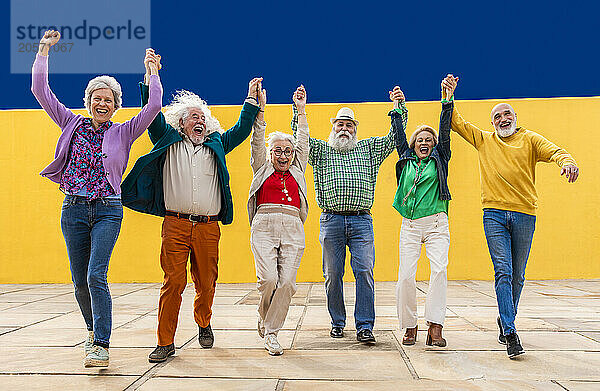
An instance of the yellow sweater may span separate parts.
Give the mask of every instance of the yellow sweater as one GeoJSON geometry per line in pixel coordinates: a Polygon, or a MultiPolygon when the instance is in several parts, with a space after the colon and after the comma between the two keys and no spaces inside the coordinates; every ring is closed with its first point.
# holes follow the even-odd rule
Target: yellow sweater
{"type": "Polygon", "coordinates": [[[547,162],[555,161],[560,167],[570,164],[576,165],[575,161],[569,153],[535,132],[520,127],[512,136],[504,138],[499,137],[495,132],[483,131],[472,124],[464,120],[455,107],[452,116],[451,128],[477,149],[479,157],[482,207],[513,211],[535,215],[538,200],[535,184],[535,166],[538,161],[547,162]]]}

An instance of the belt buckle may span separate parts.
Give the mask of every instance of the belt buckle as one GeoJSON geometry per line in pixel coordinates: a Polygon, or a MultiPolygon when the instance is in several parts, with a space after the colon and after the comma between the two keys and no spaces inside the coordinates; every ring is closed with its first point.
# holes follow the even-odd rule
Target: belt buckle
{"type": "Polygon", "coordinates": [[[188,217],[188,219],[189,221],[194,223],[196,222],[198,222],[193,219],[194,215],[190,214],[188,217]]]}

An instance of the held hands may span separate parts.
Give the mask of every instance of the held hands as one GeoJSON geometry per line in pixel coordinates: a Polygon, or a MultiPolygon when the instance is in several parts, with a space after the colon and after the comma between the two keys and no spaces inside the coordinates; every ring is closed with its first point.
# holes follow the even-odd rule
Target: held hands
{"type": "Polygon", "coordinates": [[[295,105],[298,110],[299,114],[304,114],[305,112],[305,107],[307,99],[307,96],[305,88],[302,84],[294,91],[292,98],[295,105]]]}
{"type": "Polygon", "coordinates": [[[572,183],[575,182],[578,177],[579,173],[578,167],[574,165],[566,165],[561,168],[561,176],[565,175],[568,181],[568,183],[572,183]]]}
{"type": "Polygon", "coordinates": [[[262,82],[258,82],[258,101],[259,109],[263,112],[264,112],[266,105],[267,100],[267,96],[266,89],[262,89],[262,82]]]}
{"type": "Polygon", "coordinates": [[[248,92],[247,96],[251,98],[254,98],[258,103],[259,96],[259,92],[262,85],[262,83],[261,85],[263,78],[261,77],[257,77],[259,78],[253,78],[249,83],[248,92]]]}
{"type": "Polygon", "coordinates": [[[449,74],[442,80],[441,84],[442,100],[449,100],[454,94],[454,90],[456,89],[459,78],[455,77],[451,74],[449,74]]]}
{"type": "Polygon", "coordinates": [[[148,79],[150,75],[154,75],[158,74],[158,70],[162,67],[160,62],[161,56],[155,53],[152,48],[147,48],[144,60],[144,64],[146,72],[144,79],[146,84],[148,83],[148,79]]]}
{"type": "Polygon", "coordinates": [[[38,53],[47,57],[49,49],[52,46],[59,42],[61,36],[59,31],[51,30],[46,30],[43,36],[40,40],[39,48],[38,53]]]}
{"type": "Polygon", "coordinates": [[[389,91],[389,96],[391,101],[393,101],[393,108],[396,109],[400,107],[400,103],[404,101],[405,99],[404,93],[402,91],[399,86],[395,86],[392,91],[389,91]]]}

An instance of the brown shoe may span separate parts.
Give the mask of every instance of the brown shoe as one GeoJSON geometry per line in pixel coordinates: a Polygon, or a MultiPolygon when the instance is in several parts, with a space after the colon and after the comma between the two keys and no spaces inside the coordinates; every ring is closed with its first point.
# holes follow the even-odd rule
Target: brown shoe
{"type": "Polygon", "coordinates": [[[407,328],[404,336],[402,342],[403,345],[413,345],[416,343],[417,337],[418,326],[413,327],[415,328],[407,328]]]}
{"type": "Polygon", "coordinates": [[[426,345],[430,346],[443,347],[447,346],[446,340],[442,336],[442,330],[443,326],[439,324],[434,323],[430,323],[429,326],[426,342],[426,345]]]}

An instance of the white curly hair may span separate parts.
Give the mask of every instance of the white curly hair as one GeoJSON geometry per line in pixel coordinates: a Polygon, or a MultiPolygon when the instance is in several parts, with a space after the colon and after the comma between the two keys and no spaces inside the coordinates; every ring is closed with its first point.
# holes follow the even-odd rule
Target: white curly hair
{"type": "Polygon", "coordinates": [[[103,89],[108,88],[112,91],[114,99],[115,112],[121,107],[122,103],[122,90],[120,85],[115,78],[107,75],[101,75],[103,76],[98,76],[90,80],[85,90],[84,98],[83,98],[85,107],[90,115],[92,115],[91,108],[91,99],[93,92],[99,89],[103,89]]]}
{"type": "Polygon", "coordinates": [[[284,132],[277,131],[269,134],[266,141],[267,147],[267,154],[271,154],[270,153],[273,147],[274,142],[279,141],[287,141],[291,144],[293,149],[295,150],[296,148],[296,141],[292,135],[284,132]]]}
{"type": "Polygon", "coordinates": [[[180,90],[175,93],[170,104],[165,107],[164,114],[166,120],[173,128],[181,130],[180,119],[185,120],[189,114],[189,109],[194,108],[201,109],[206,118],[206,135],[216,132],[224,133],[219,122],[212,114],[206,102],[197,95],[192,92],[184,90],[180,90]]]}

